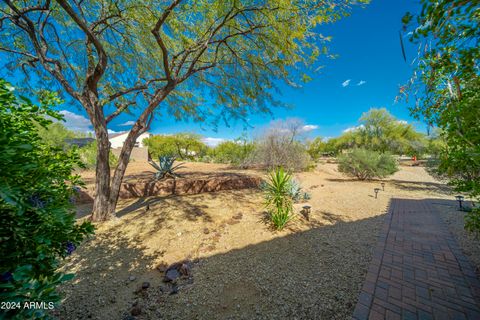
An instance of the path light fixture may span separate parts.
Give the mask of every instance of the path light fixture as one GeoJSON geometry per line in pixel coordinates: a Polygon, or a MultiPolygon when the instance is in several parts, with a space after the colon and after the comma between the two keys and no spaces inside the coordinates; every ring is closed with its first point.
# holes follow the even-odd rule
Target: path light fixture
{"type": "Polygon", "coordinates": [[[384,189],[385,185],[385,183],[383,182],[381,182],[382,191],[386,190],[384,189]]]}
{"type": "Polygon", "coordinates": [[[309,220],[309,215],[311,211],[311,206],[309,205],[304,205],[302,211],[303,215],[308,222],[309,220]]]}
{"type": "Polygon", "coordinates": [[[378,192],[380,191],[380,188],[376,188],[374,189],[375,195],[375,199],[377,199],[378,192]]]}
{"type": "Polygon", "coordinates": [[[454,197],[456,198],[456,199],[459,203],[459,209],[462,210],[463,210],[463,206],[462,203],[464,200],[464,196],[458,195],[454,197]]]}

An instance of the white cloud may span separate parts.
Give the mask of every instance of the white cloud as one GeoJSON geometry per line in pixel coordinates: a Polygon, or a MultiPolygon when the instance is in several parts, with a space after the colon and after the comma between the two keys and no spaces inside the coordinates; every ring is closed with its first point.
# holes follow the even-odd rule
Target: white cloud
{"type": "Polygon", "coordinates": [[[367,81],[361,80],[360,80],[357,84],[357,86],[361,86],[367,83],[365,82],[367,81]]]}
{"type": "Polygon", "coordinates": [[[220,138],[206,137],[201,140],[205,143],[205,144],[211,147],[214,147],[223,142],[227,140],[226,139],[220,138]]]}
{"type": "Polygon", "coordinates": [[[405,120],[398,120],[397,123],[405,125],[406,125],[409,123],[405,120]]]}
{"type": "Polygon", "coordinates": [[[343,88],[344,87],[350,86],[349,85],[351,81],[351,79],[348,79],[346,80],[342,83],[343,88]]]}
{"type": "Polygon", "coordinates": [[[118,132],[110,129],[107,129],[108,134],[113,134],[118,132]]]}
{"type": "Polygon", "coordinates": [[[343,129],[343,133],[346,133],[358,130],[364,128],[364,125],[360,125],[358,126],[350,127],[344,130],[343,129]]]}
{"type": "Polygon", "coordinates": [[[121,126],[131,126],[135,124],[135,121],[128,121],[126,122],[118,125],[121,126]]]}
{"type": "Polygon", "coordinates": [[[318,129],[318,125],[304,125],[300,130],[303,132],[308,132],[318,129]]]}
{"type": "Polygon", "coordinates": [[[92,128],[91,125],[90,120],[83,116],[69,111],[67,110],[61,110],[59,113],[63,115],[65,120],[64,125],[69,129],[73,131],[86,132],[92,132],[92,128]]]}

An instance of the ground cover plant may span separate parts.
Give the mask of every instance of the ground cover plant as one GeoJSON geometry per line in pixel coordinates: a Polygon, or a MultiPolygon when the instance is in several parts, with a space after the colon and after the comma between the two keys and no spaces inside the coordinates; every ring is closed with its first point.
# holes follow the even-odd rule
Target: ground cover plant
{"type": "Polygon", "coordinates": [[[369,180],[375,178],[384,178],[398,171],[398,165],[396,160],[392,155],[388,154],[361,148],[355,148],[349,152],[338,157],[338,170],[348,175],[356,178],[360,180],[369,180]]]}
{"type": "Polygon", "coordinates": [[[3,80],[0,81],[0,246],[1,259],[0,266],[0,300],[19,304],[7,311],[2,310],[1,319],[12,319],[41,318],[46,317],[46,311],[54,307],[48,303],[58,303],[60,298],[55,288],[62,282],[71,279],[73,275],[64,275],[57,271],[60,259],[70,254],[93,229],[89,223],[76,224],[73,203],[77,187],[82,184],[78,176],[73,174],[74,167],[82,165],[76,152],[67,152],[44,143],[38,135],[38,125],[45,128],[53,122],[45,117],[61,119],[60,115],[50,109],[50,105],[56,101],[55,95],[45,95],[40,106],[35,105],[26,98],[15,96],[13,87],[3,80]],[[46,308],[33,309],[23,308],[23,302],[40,301],[48,304],[46,308]]]}

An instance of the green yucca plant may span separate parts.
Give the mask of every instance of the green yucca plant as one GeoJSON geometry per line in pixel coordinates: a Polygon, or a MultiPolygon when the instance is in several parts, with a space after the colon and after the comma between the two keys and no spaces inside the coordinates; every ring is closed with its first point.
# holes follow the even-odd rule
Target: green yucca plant
{"type": "Polygon", "coordinates": [[[183,164],[181,163],[175,166],[173,165],[176,158],[175,156],[159,156],[159,160],[158,164],[153,161],[149,160],[149,164],[153,167],[158,171],[154,174],[156,180],[158,180],[162,179],[166,176],[169,176],[173,178],[178,177],[179,177],[179,174],[175,172],[177,170],[183,167],[183,164]]]}
{"type": "Polygon", "coordinates": [[[271,221],[276,229],[279,230],[283,229],[286,224],[291,220],[293,212],[293,201],[291,196],[290,187],[292,176],[281,167],[270,172],[268,179],[264,186],[265,200],[265,206],[269,213],[271,221]]]}

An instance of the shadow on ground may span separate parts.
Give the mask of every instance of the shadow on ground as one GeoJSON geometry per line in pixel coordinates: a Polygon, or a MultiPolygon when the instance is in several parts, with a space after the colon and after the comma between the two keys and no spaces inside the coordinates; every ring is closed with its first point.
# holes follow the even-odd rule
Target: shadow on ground
{"type": "MultiPolygon", "coordinates": [[[[332,225],[323,225],[312,221],[310,230],[297,232],[283,236],[279,233],[277,238],[215,255],[200,257],[193,267],[193,283],[180,282],[178,294],[170,295],[162,282],[162,274],[155,269],[154,261],[163,254],[164,249],[175,250],[166,244],[154,254],[146,255],[142,243],[125,237],[121,232],[121,228],[112,228],[86,244],[68,262],[67,271],[77,272],[77,278],[62,290],[68,294],[58,314],[61,319],[122,319],[136,300],[143,313],[138,319],[342,319],[350,317],[362,284],[379,229],[383,221],[383,215],[348,223],[332,213],[321,212],[332,225]],[[138,294],[134,293],[144,280],[151,282],[151,287],[138,294]],[[128,280],[131,274],[137,275],[133,281],[128,280]]],[[[134,206],[161,205],[173,200],[177,206],[189,206],[180,199],[168,198],[140,199],[134,206]]],[[[202,206],[187,208],[192,214],[184,219],[209,219],[202,212],[202,206]]],[[[122,212],[122,223],[129,223],[129,219],[136,219],[132,207],[122,212]]],[[[159,216],[154,223],[159,233],[162,223],[171,220],[171,216],[159,216]]]]}

